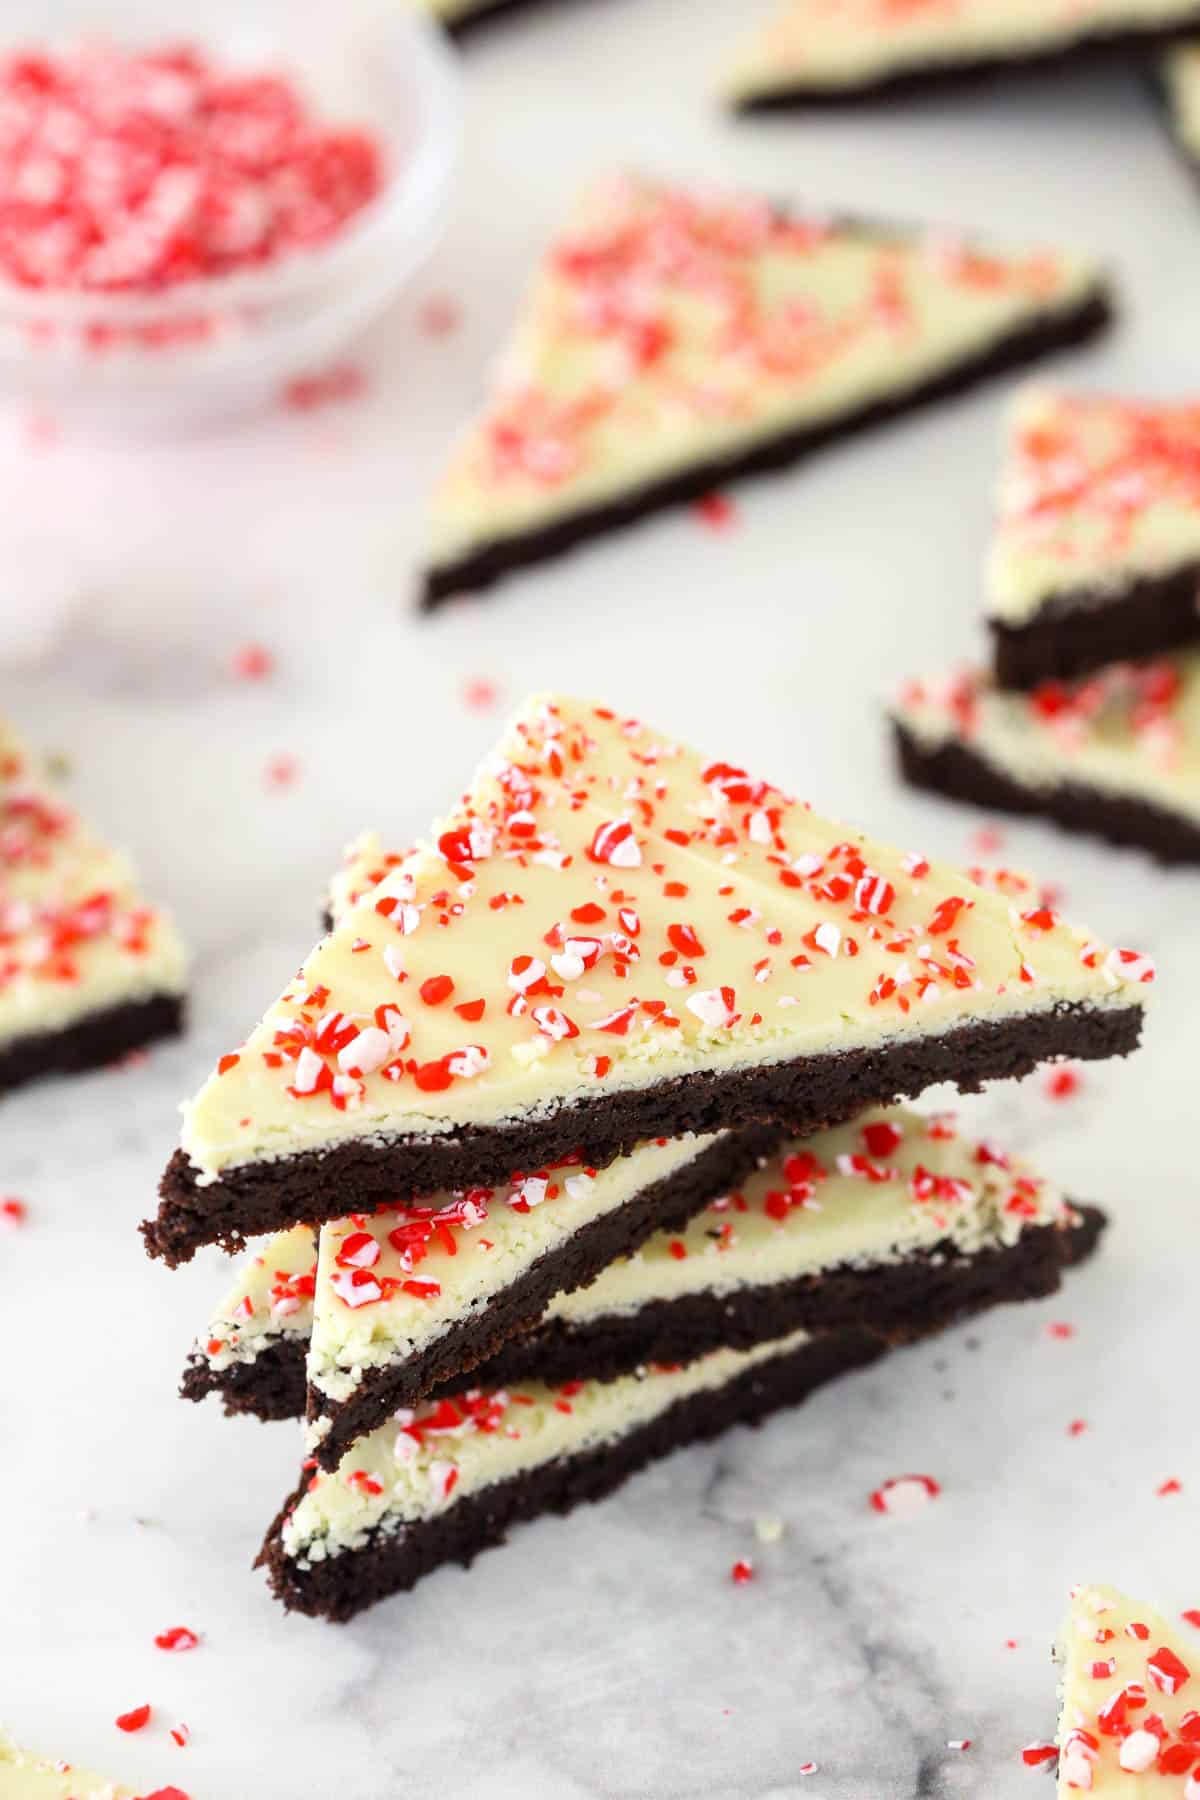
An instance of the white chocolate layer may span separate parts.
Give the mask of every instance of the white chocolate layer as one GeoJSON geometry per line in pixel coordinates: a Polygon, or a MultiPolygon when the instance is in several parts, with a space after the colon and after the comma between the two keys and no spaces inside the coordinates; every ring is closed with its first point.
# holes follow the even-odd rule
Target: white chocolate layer
{"type": "Polygon", "coordinates": [[[1181,146],[1189,157],[1200,162],[1200,44],[1188,44],[1170,52],[1162,58],[1161,68],[1172,128],[1181,146]]]}
{"type": "MultiPolygon", "coordinates": [[[[681,1138],[643,1146],[598,1172],[569,1167],[542,1172],[501,1191],[473,1190],[466,1208],[451,1195],[436,1196],[428,1206],[453,1218],[424,1244],[410,1209],[328,1224],[321,1230],[314,1323],[307,1367],[310,1394],[342,1403],[356,1390],[366,1370],[427,1354],[442,1336],[465,1321],[483,1314],[497,1295],[521,1279],[542,1257],[560,1251],[586,1225],[617,1210],[657,1183],[675,1175],[718,1141],[714,1136],[681,1138]],[[398,1248],[396,1231],[418,1237],[418,1244],[398,1248]]],[[[319,1442],[329,1427],[320,1417],[308,1426],[308,1444],[319,1442]]]]}
{"type": "Polygon", "coordinates": [[[1142,1006],[1149,965],[1107,950],[1038,909],[1034,918],[950,868],[905,855],[822,818],[730,764],[705,761],[642,726],[580,701],[541,698],[529,703],[450,821],[341,919],[267,1017],[186,1109],[182,1146],[204,1180],[239,1165],[362,1138],[372,1142],[544,1115],[592,1095],[645,1088],[694,1071],[743,1070],[808,1056],[916,1040],[980,1020],[1017,1019],[1067,1004],[1097,1008],[1142,1006]]]}
{"type": "Polygon", "coordinates": [[[687,192],[627,176],[603,181],[584,194],[569,225],[538,270],[480,416],[454,447],[432,504],[427,559],[435,567],[637,491],[709,461],[735,461],[763,443],[862,412],[880,400],[904,397],[1037,316],[1074,310],[1099,281],[1093,263],[1043,252],[1004,256],[942,238],[774,215],[760,199],[687,192]]]}
{"type": "Polygon", "coordinates": [[[170,920],[144,904],[128,861],[96,840],[15,734],[0,720],[0,1046],[8,1047],[31,1035],[62,1030],[112,1006],[183,992],[185,952],[170,920]]]}
{"type": "Polygon", "coordinates": [[[1029,1228],[1066,1222],[1070,1211],[1062,1195],[1021,1161],[959,1137],[949,1119],[899,1107],[872,1110],[847,1125],[795,1143],[746,1181],[738,1193],[720,1198],[680,1232],[656,1234],[640,1251],[611,1265],[588,1287],[556,1297],[545,1315],[578,1325],[631,1313],[650,1302],[703,1293],[723,1295],[840,1270],[895,1265],[948,1240],[964,1257],[1009,1247],[1029,1228]]]}
{"type": "Polygon", "coordinates": [[[892,712],[926,750],[957,742],[1033,792],[1067,783],[1085,786],[1110,797],[1145,800],[1194,824],[1200,823],[1200,653],[1191,652],[1139,667],[1118,665],[1070,689],[1048,689],[1039,697],[996,689],[983,672],[910,683],[892,712]]]}
{"type": "Polygon", "coordinates": [[[564,1457],[574,1456],[615,1442],[658,1417],[683,1398],[719,1390],[747,1370],[800,1347],[808,1338],[802,1331],[745,1352],[720,1350],[681,1369],[647,1372],[609,1382],[571,1383],[565,1391],[532,1384],[511,1395],[504,1393],[426,1405],[406,1424],[391,1423],[355,1443],[335,1473],[319,1472],[282,1529],[284,1550],[303,1567],[364,1545],[372,1529],[391,1530],[432,1515],[496,1483],[564,1457]]]}
{"type": "Polygon", "coordinates": [[[1147,32],[1196,18],[1193,0],[956,0],[920,0],[900,6],[889,0],[777,0],[765,21],[751,29],[735,52],[721,85],[729,100],[745,100],[813,89],[852,92],[914,69],[953,69],[957,64],[1045,55],[1092,38],[1140,29],[1147,32]]]}
{"type": "Polygon", "coordinates": [[[193,1351],[217,1373],[239,1364],[251,1363],[281,1341],[294,1342],[306,1350],[311,1335],[317,1258],[317,1236],[310,1226],[298,1226],[270,1237],[260,1252],[240,1260],[233,1283],[213,1313],[203,1336],[197,1340],[193,1351]]]}
{"type": "Polygon", "coordinates": [[[1200,1685],[1200,1634],[1193,1631],[1186,1637],[1156,1613],[1107,1586],[1089,1586],[1075,1590],[1057,1651],[1062,1670],[1057,1793],[1062,1797],[1085,1792],[1099,1800],[1198,1800],[1200,1779],[1189,1772],[1200,1743],[1200,1717],[1196,1716],[1200,1685]],[[1169,1764],[1174,1755],[1184,1766],[1171,1771],[1169,1764]]]}
{"type": "Polygon", "coordinates": [[[134,1790],[63,1761],[40,1758],[18,1748],[0,1727],[0,1795],[5,1800],[135,1800],[134,1790]]]}
{"type": "Polygon", "coordinates": [[[1069,396],[1039,387],[1021,394],[1011,413],[1006,461],[1000,485],[998,518],[986,576],[989,616],[1009,625],[1026,625],[1049,601],[1102,604],[1139,577],[1158,577],[1200,561],[1200,405],[1149,407],[1104,397],[1069,396]]]}

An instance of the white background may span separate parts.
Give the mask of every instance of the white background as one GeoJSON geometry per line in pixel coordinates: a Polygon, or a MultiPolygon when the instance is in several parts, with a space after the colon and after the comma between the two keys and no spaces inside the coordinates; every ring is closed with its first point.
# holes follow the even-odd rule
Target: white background
{"type": "Polygon", "coordinates": [[[711,76],[743,8],[713,0],[597,0],[528,11],[469,47],[467,163],[436,264],[363,348],[365,399],[183,445],[97,450],[52,421],[9,420],[0,447],[0,703],[34,739],[70,755],[79,804],[139,858],[150,893],[174,906],[195,952],[193,1030],[142,1067],[30,1090],[0,1111],[0,1189],[28,1200],[29,1225],[0,1239],[0,1715],[21,1740],[151,1787],[172,1780],[198,1800],[692,1796],[858,1800],[1032,1794],[1019,1746],[1054,1733],[1054,1677],[1047,1655],[1070,1582],[1113,1578],[1170,1613],[1198,1604],[1194,1109],[1197,878],[1030,826],[1004,825],[1003,859],[1062,883],[1075,916],[1158,955],[1163,974],[1146,1050],[1130,1063],[1087,1070],[1079,1099],[1054,1104],[1035,1080],[964,1105],[965,1118],[1035,1152],[1072,1193],[1104,1201],[1118,1215],[1105,1253],[1055,1301],[1002,1314],[841,1385],[791,1416],[659,1466],[602,1507],[521,1530],[511,1546],[340,1629],[281,1615],[248,1564],[295,1471],[295,1433],[182,1405],[173,1394],[184,1356],[224,1278],[216,1251],[174,1275],[144,1260],[136,1233],[175,1135],[175,1103],[246,1030],[310,945],[322,885],[346,837],[374,823],[403,843],[458,791],[501,720],[463,705],[467,680],[495,682],[507,707],[541,685],[593,694],[757,770],[889,839],[966,859],[982,818],[902,792],[890,769],[879,701],[900,677],[980,652],[979,579],[1005,389],[993,387],[737,494],[738,527],[718,536],[687,512],[661,518],[428,622],[409,610],[423,497],[449,435],[472,405],[531,262],[581,179],[613,161],[742,184],[791,201],[975,228],[1002,241],[1091,245],[1111,263],[1123,301],[1121,329],[1062,375],[1165,397],[1196,392],[1200,197],[1173,159],[1137,77],[1029,82],[1007,92],[848,116],[732,123],[709,100],[711,76]],[[910,1521],[872,1515],[866,1497],[881,1479],[914,1469],[938,1477],[943,1497],[910,1521]],[[249,638],[273,650],[277,672],[260,686],[234,680],[229,658],[249,638]],[[434,342],[417,325],[421,301],[444,293],[462,306],[461,330],[434,342]],[[204,1633],[200,1651],[169,1658],[151,1640],[175,1622],[204,1633]],[[153,1729],[124,1739],[111,1720],[149,1699],[153,1729]],[[276,791],[263,772],[279,752],[298,758],[297,783],[276,791]],[[755,1546],[754,1519],[785,1521],[778,1546],[755,1546]],[[729,1565],[750,1553],[759,1577],[735,1590],[729,1565]],[[194,1731],[183,1752],[165,1734],[179,1719],[194,1731]],[[1069,1342],[1046,1334],[1052,1318],[1078,1326],[1069,1342]]]}

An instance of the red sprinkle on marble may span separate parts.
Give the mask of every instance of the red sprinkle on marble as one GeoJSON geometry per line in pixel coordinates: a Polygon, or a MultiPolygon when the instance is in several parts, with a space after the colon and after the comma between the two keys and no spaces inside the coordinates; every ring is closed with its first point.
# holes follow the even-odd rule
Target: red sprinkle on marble
{"type": "Polygon", "coordinates": [[[15,1197],[4,1197],[0,1202],[0,1221],[14,1227],[26,1223],[28,1218],[28,1209],[26,1203],[15,1197]]]}
{"type": "Polygon", "coordinates": [[[1083,1435],[1088,1429],[1087,1422],[1083,1419],[1079,1418],[1071,1421],[1068,1427],[1068,1435],[1072,1437],[1077,1437],[1083,1435]]]}
{"type": "Polygon", "coordinates": [[[485,678],[479,677],[469,679],[464,683],[461,691],[464,703],[470,711],[484,713],[491,711],[496,705],[500,696],[500,689],[495,683],[485,678]]]}
{"type": "Polygon", "coordinates": [[[1068,1064],[1049,1069],[1044,1077],[1043,1088],[1047,1097],[1054,1100],[1063,1100],[1073,1097],[1080,1092],[1083,1084],[1081,1074],[1073,1067],[1068,1064]]]}
{"type": "Polygon", "coordinates": [[[798,1767],[797,1773],[801,1776],[808,1776],[813,1775],[819,1772],[819,1765],[813,1761],[807,1761],[798,1767]]]}
{"type": "Polygon", "coordinates": [[[151,1708],[149,1704],[144,1704],[118,1716],[115,1721],[117,1728],[124,1732],[129,1733],[137,1732],[145,1727],[151,1718],[151,1708]]]}
{"type": "Polygon", "coordinates": [[[456,301],[447,294],[430,295],[420,306],[417,316],[419,327],[425,335],[438,338],[448,336],[458,328],[461,322],[461,310],[456,301]]]}
{"type": "Polygon", "coordinates": [[[309,413],[324,407],[357,399],[366,389],[366,378],[361,368],[354,364],[344,363],[307,375],[294,378],[284,386],[281,397],[284,407],[292,411],[309,413]]]}
{"type": "Polygon", "coordinates": [[[299,772],[299,762],[293,754],[284,752],[271,757],[266,766],[266,780],[270,787],[281,789],[289,787],[295,783],[299,772]]]}
{"type": "Polygon", "coordinates": [[[972,853],[985,856],[994,854],[1002,848],[1004,840],[1001,831],[995,827],[985,826],[971,835],[970,848],[972,853]]]}
{"type": "Polygon", "coordinates": [[[735,1585],[745,1585],[754,1578],[754,1569],[752,1563],[746,1560],[738,1560],[731,1566],[731,1579],[735,1585]]]}
{"type": "Polygon", "coordinates": [[[178,1747],[185,1747],[190,1739],[191,1735],[191,1729],[186,1723],[182,1722],[170,1730],[170,1736],[178,1747]]]}
{"type": "Polygon", "coordinates": [[[249,680],[262,680],[271,674],[275,666],[273,654],[259,643],[249,642],[239,647],[234,653],[231,666],[234,674],[239,678],[249,680]]]}
{"type": "Polygon", "coordinates": [[[963,1739],[959,1740],[947,1740],[947,1748],[953,1751],[963,1752],[971,1748],[972,1740],[968,1739],[963,1739]]]}
{"type": "Polygon", "coordinates": [[[937,1497],[941,1492],[940,1484],[932,1477],[925,1475],[907,1475],[886,1480],[870,1496],[870,1506],[880,1513],[905,1513],[917,1509],[937,1497]]]}
{"type": "Polygon", "coordinates": [[[716,531],[726,531],[736,522],[736,509],[728,497],[718,492],[712,492],[697,499],[694,503],[694,509],[697,515],[709,529],[716,531]]]}
{"type": "Polygon", "coordinates": [[[1057,1340],[1069,1340],[1075,1336],[1077,1329],[1075,1325],[1066,1321],[1053,1321],[1046,1327],[1047,1335],[1051,1338],[1057,1340]]]}
{"type": "Polygon", "coordinates": [[[189,1651],[199,1646],[200,1637],[188,1627],[174,1626],[157,1635],[154,1640],[156,1647],[166,1651],[189,1651]]]}
{"type": "Polygon", "coordinates": [[[1156,1490],[1156,1496],[1161,1497],[1166,1497],[1182,1492],[1182,1483],[1176,1478],[1168,1478],[1162,1482],[1156,1490]]]}
{"type": "Polygon", "coordinates": [[[1025,1765],[1029,1767],[1041,1767],[1057,1761],[1059,1754],[1057,1744],[1042,1741],[1029,1744],[1022,1749],[1021,1756],[1025,1765]]]}

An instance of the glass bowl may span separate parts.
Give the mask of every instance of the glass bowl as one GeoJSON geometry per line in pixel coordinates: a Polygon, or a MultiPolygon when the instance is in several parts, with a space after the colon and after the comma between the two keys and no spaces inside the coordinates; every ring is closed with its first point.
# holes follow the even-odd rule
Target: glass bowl
{"type": "Polygon", "coordinates": [[[291,381],[321,372],[360,330],[392,301],[432,249],[440,230],[458,147],[461,105],[454,57],[439,29],[401,0],[335,0],[308,6],[293,0],[176,0],[38,0],[17,24],[9,8],[0,29],[0,49],[70,47],[90,38],[131,47],[193,42],[233,69],[282,71],[292,78],[323,119],[374,129],[387,161],[383,190],[331,240],[252,271],[180,283],[157,293],[102,293],[27,288],[0,277],[0,395],[118,432],[181,430],[259,408],[277,398],[291,381]]]}

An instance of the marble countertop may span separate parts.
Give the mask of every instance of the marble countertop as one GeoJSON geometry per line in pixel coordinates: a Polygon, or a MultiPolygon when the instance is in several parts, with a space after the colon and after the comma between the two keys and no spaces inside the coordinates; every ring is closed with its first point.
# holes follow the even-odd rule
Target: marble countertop
{"type": "Polygon", "coordinates": [[[963,1103],[963,1118],[1035,1154],[1073,1192],[1114,1210],[1106,1251],[1054,1301],[993,1316],[832,1388],[792,1415],[660,1464],[603,1506],[520,1530],[509,1547],[340,1629],[279,1613],[249,1563],[295,1473],[296,1434],[177,1401],[179,1367],[224,1277],[216,1251],[173,1275],[144,1259],[136,1233],[175,1135],[175,1104],[253,1019],[309,947],[323,881],[349,835],[376,823],[404,842],[458,788],[509,704],[537,685],[593,692],[754,768],[893,839],[965,859],[983,820],[899,789],[876,702],[900,676],[978,650],[979,574],[1004,389],[993,388],[738,494],[736,528],[717,535],[688,513],[662,519],[430,622],[408,609],[422,492],[508,318],[525,268],[578,180],[606,159],[702,174],[842,208],[982,226],[1000,238],[1091,243],[1110,258],[1127,305],[1119,332],[1068,367],[1072,377],[1162,395],[1196,391],[1200,208],[1134,79],[1052,83],[889,113],[732,125],[706,103],[706,83],[734,10],[714,0],[600,0],[516,17],[469,53],[467,165],[437,262],[362,348],[362,398],[183,445],[94,447],[58,421],[9,419],[0,434],[0,708],[71,761],[79,804],[139,858],[150,892],[175,907],[195,952],[193,1028],[139,1066],[22,1093],[0,1111],[0,1190],[28,1201],[28,1225],[0,1237],[0,1617],[0,1716],[21,1741],[150,1787],[173,1781],[196,1800],[718,1798],[722,1800],[1013,1800],[1046,1790],[1018,1761],[1022,1744],[1054,1733],[1055,1679],[1047,1654],[1071,1582],[1112,1579],[1170,1613],[1200,1602],[1196,1551],[1200,1458],[1185,1380],[1196,1359],[1194,1114],[1197,881],[1030,825],[1003,824],[1002,858],[1063,884],[1068,910],[1158,956],[1162,975],[1146,1048],[1129,1063],[1087,1069],[1077,1098],[1054,1103],[1038,1079],[963,1103]],[[867,1497],[883,1478],[913,1470],[937,1477],[942,1497],[906,1520],[873,1514],[867,1497]],[[247,639],[269,647],[277,666],[257,685],[232,678],[231,656],[247,639]],[[462,309],[459,329],[438,339],[421,332],[422,303],[446,294],[462,309]],[[152,1637],[179,1622],[204,1634],[196,1653],[165,1656],[152,1637]],[[156,1722],[136,1738],[116,1732],[114,1716],[148,1699],[156,1722]],[[294,757],[295,781],[273,786],[267,766],[294,757]],[[749,1554],[757,1577],[735,1588],[729,1567],[749,1554]],[[762,1518],[784,1522],[778,1543],[755,1541],[762,1518]],[[465,699],[476,682],[496,690],[492,708],[465,699]]]}

